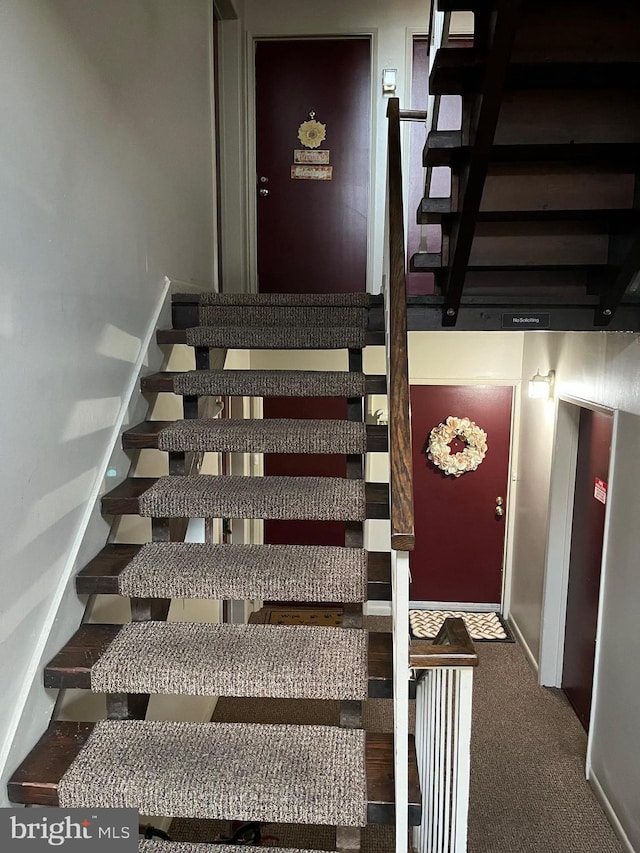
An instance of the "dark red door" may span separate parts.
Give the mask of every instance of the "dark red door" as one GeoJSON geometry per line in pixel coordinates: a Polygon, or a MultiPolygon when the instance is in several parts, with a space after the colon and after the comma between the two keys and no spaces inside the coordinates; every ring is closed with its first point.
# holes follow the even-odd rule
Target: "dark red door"
{"type": "Polygon", "coordinates": [[[577,460],[572,527],[563,666],[562,687],[584,728],[588,731],[592,696],[597,622],[606,502],[606,494],[613,423],[612,415],[582,408],[580,412],[577,460]]]}
{"type": "MultiPolygon", "coordinates": [[[[341,522],[264,520],[264,542],[272,544],[317,544],[345,546],[345,525],[341,522]]],[[[346,476],[346,455],[328,454],[317,455],[307,454],[266,454],[264,460],[264,475],[297,476],[346,476]]],[[[326,418],[347,419],[347,404],[345,398],[307,398],[303,399],[281,398],[264,398],[263,414],[265,418],[326,418]]]]}
{"type": "Polygon", "coordinates": [[[368,38],[261,41],[256,44],[257,259],[259,291],[263,292],[350,292],[366,290],[368,204],[370,165],[370,42],[368,38]],[[299,128],[314,112],[313,120],[326,127],[326,138],[316,147],[307,147],[298,137],[299,128]]]}
{"type": "MultiPolygon", "coordinates": [[[[416,524],[416,545],[411,557],[411,600],[499,604],[501,599],[512,402],[512,388],[504,386],[414,386],[411,392],[414,493],[416,524]],[[426,448],[430,431],[450,416],[469,419],[487,433],[487,452],[479,467],[458,477],[447,474],[427,459],[426,448]]],[[[466,445],[455,438],[450,448],[452,453],[462,452],[466,445]]]]}

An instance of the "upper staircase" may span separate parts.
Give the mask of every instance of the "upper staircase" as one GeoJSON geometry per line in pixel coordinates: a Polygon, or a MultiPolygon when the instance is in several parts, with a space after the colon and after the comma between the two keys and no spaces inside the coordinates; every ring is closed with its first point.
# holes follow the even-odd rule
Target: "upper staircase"
{"type": "Polygon", "coordinates": [[[411,269],[433,276],[433,296],[424,297],[414,316],[414,328],[511,329],[589,330],[589,329],[639,330],[636,272],[640,266],[640,220],[637,176],[640,159],[640,6],[633,0],[613,0],[609,3],[567,0],[434,0],[431,33],[442,37],[431,44],[429,93],[431,100],[423,158],[426,174],[425,196],[417,211],[418,224],[441,227],[441,251],[416,253],[411,260],[411,269]],[[475,32],[470,46],[460,46],[448,33],[451,12],[473,11],[475,32]],[[451,129],[439,121],[443,99],[462,99],[461,127],[451,129]],[[451,170],[451,193],[445,198],[432,193],[432,173],[440,166],[451,170]]]}
{"type": "MultiPolygon", "coordinates": [[[[151,519],[151,541],[146,544],[109,544],[77,575],[78,594],[124,596],[131,602],[130,624],[83,624],[44,670],[45,687],[85,689],[106,695],[107,719],[93,723],[54,721],[8,783],[13,803],[71,807],[135,807],[144,815],[335,825],[337,850],[357,850],[362,826],[395,821],[394,735],[365,732],[362,727],[362,701],[393,696],[392,636],[363,629],[362,604],[368,599],[391,598],[390,554],[368,552],[364,546],[364,521],[389,518],[389,484],[365,482],[363,460],[366,452],[387,450],[386,427],[364,424],[365,395],[385,392],[385,378],[362,373],[362,346],[380,337],[368,330],[369,298],[363,294],[231,296],[175,297],[173,330],[158,333],[159,342],[184,342],[195,348],[197,370],[146,376],[142,390],[181,396],[185,417],[177,422],[146,421],[123,434],[125,450],[155,449],[167,454],[167,475],[157,478],[129,477],[101,499],[105,516],[137,515],[151,519]],[[151,694],[339,700],[340,726],[162,721],[144,719],[151,694]],[[172,598],[341,603],[343,627],[181,622],[166,621],[172,598]],[[181,541],[185,518],[253,519],[305,519],[344,523],[344,545],[271,545],[181,541]],[[338,453],[345,455],[345,477],[259,476],[190,473],[185,462],[191,453],[338,453]],[[204,396],[273,396],[311,396],[346,396],[348,420],[200,418],[204,396]],[[209,370],[209,348],[346,349],[350,368],[344,371],[209,370]]],[[[409,747],[408,823],[419,824],[421,807],[413,743],[409,747]]]]}

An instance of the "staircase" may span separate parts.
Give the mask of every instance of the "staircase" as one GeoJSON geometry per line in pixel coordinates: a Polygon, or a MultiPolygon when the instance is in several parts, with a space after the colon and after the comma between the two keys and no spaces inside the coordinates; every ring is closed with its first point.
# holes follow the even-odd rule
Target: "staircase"
{"type": "Polygon", "coordinates": [[[441,252],[418,252],[411,258],[411,269],[434,281],[412,319],[413,328],[594,330],[638,330],[637,270],[640,263],[640,222],[638,210],[637,170],[640,153],[638,86],[640,79],[640,8],[634,0],[583,0],[434,0],[432,11],[429,94],[430,100],[423,160],[426,171],[425,193],[417,212],[417,223],[441,228],[441,252]],[[451,13],[473,12],[474,34],[472,45],[462,47],[448,32],[451,13]],[[452,130],[439,120],[440,105],[458,100],[463,105],[460,127],[452,130]],[[438,198],[431,175],[443,167],[451,173],[450,196],[438,198]]]}
{"type": "MultiPolygon", "coordinates": [[[[336,826],[337,850],[359,850],[360,829],[369,823],[394,823],[396,814],[393,735],[367,733],[361,726],[363,700],[393,696],[392,636],[363,629],[362,604],[369,598],[390,598],[390,556],[364,550],[363,522],[389,517],[389,485],[364,481],[364,453],[387,448],[386,428],[364,424],[362,403],[367,394],[385,392],[385,378],[362,373],[362,348],[380,337],[368,330],[369,296],[362,294],[239,296],[209,294],[174,298],[174,329],[158,332],[159,343],[186,343],[196,349],[196,371],[150,375],[141,380],[143,391],[176,393],[184,400],[184,419],[176,422],[146,421],[123,435],[125,449],[155,448],[168,454],[168,477],[127,479],[101,499],[104,515],[136,515],[151,518],[152,541],[144,545],[109,544],[77,575],[77,593],[125,596],[131,601],[131,623],[120,625],[85,623],[45,668],[44,679],[47,688],[80,688],[107,695],[107,718],[94,724],[54,721],[9,781],[9,798],[17,804],[71,807],[135,807],[144,815],[328,825],[336,826]],[[144,719],[150,694],[340,700],[340,726],[167,722],[144,719]],[[173,598],[341,602],[344,615],[342,628],[165,621],[173,598]],[[179,541],[189,518],[252,519],[305,519],[345,523],[344,546],[236,544],[179,541]],[[184,462],[190,453],[343,453],[347,460],[345,477],[189,475],[184,462]],[[198,418],[203,396],[338,396],[348,398],[348,420],[244,420],[198,418]],[[209,347],[255,349],[341,349],[349,351],[349,371],[209,370],[209,347]]],[[[413,746],[409,747],[409,823],[420,823],[420,802],[413,746]]],[[[145,841],[140,848],[152,853],[182,849],[169,842],[145,841]]]]}

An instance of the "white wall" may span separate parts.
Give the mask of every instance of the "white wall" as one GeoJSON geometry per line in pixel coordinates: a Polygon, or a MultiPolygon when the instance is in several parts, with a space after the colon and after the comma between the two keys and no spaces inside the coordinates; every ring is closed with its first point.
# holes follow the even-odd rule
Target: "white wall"
{"type": "MultiPolygon", "coordinates": [[[[376,0],[361,3],[330,0],[320,3],[292,3],[288,0],[243,0],[238,22],[221,22],[221,67],[224,87],[220,104],[223,135],[221,155],[225,164],[222,191],[222,263],[226,289],[237,291],[255,289],[256,281],[254,251],[251,241],[254,228],[255,167],[253,158],[252,39],[258,37],[327,36],[372,34],[372,168],[370,239],[368,289],[377,293],[381,288],[386,169],[386,117],[387,100],[381,93],[382,68],[389,67],[398,69],[397,94],[403,106],[409,106],[411,32],[426,32],[429,20],[429,3],[424,0],[397,0],[393,3],[376,0]]],[[[455,29],[468,29],[471,24],[470,16],[461,16],[455,29]]]]}
{"type": "MultiPolygon", "coordinates": [[[[589,333],[525,333],[523,378],[528,378],[539,368],[544,374],[549,368],[556,369],[556,395],[577,398],[619,410],[618,429],[609,493],[609,529],[605,545],[600,626],[590,738],[590,777],[621,833],[627,837],[631,849],[640,849],[640,828],[637,793],[640,788],[640,764],[635,743],[640,704],[640,673],[635,662],[640,654],[640,633],[637,629],[637,613],[640,607],[640,586],[638,579],[640,496],[638,489],[640,442],[640,336],[634,334],[597,332],[589,333]]],[[[539,658],[548,510],[550,463],[553,439],[553,420],[543,402],[523,399],[520,438],[518,500],[514,546],[511,617],[535,661],[539,658]]],[[[558,571],[560,567],[551,563],[548,571],[558,571]]]]}
{"type": "MultiPolygon", "coordinates": [[[[212,207],[210,48],[210,2],[203,0],[0,0],[0,116],[0,350],[4,412],[1,443],[2,617],[0,624],[0,672],[4,700],[0,708],[0,765],[9,773],[46,725],[52,699],[40,686],[41,629],[56,618],[46,657],[76,626],[81,612],[71,586],[56,617],[56,602],[77,561],[78,568],[104,544],[108,528],[87,500],[98,488],[124,395],[167,276],[194,283],[212,280],[212,207]],[[27,714],[19,720],[33,679],[27,714]],[[88,520],[87,536],[80,542],[83,527],[88,520]],[[16,729],[19,735],[6,759],[16,729]]],[[[124,475],[128,460],[121,453],[118,474],[124,475]]]]}
{"type": "Polygon", "coordinates": [[[618,416],[616,440],[617,451],[610,475],[609,519],[601,598],[601,626],[594,702],[592,709],[589,775],[605,798],[634,850],[640,850],[640,814],[638,795],[640,788],[640,762],[638,758],[637,724],[640,717],[640,669],[636,663],[640,655],[640,632],[637,627],[640,590],[638,579],[638,556],[640,552],[640,538],[638,534],[640,465],[640,416],[622,413],[618,416]]]}
{"type": "MultiPolygon", "coordinates": [[[[554,407],[546,402],[527,398],[526,385],[521,398],[519,429],[519,451],[516,459],[514,475],[518,487],[512,550],[513,568],[510,589],[510,610],[506,615],[514,622],[532,659],[537,663],[540,646],[540,631],[546,550],[547,507],[554,421],[554,407]]],[[[543,375],[558,365],[558,351],[565,335],[541,332],[524,334],[522,376],[524,383],[539,370],[543,375]]]]}

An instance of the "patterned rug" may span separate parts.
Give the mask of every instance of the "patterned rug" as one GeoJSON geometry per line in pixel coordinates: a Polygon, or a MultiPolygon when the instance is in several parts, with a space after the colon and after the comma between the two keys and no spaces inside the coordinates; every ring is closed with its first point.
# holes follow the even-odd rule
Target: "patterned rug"
{"type": "Polygon", "coordinates": [[[409,610],[410,627],[412,636],[418,638],[430,639],[436,636],[445,619],[449,617],[459,617],[463,619],[472,641],[484,641],[515,642],[498,612],[487,613],[419,610],[409,610]]]}

